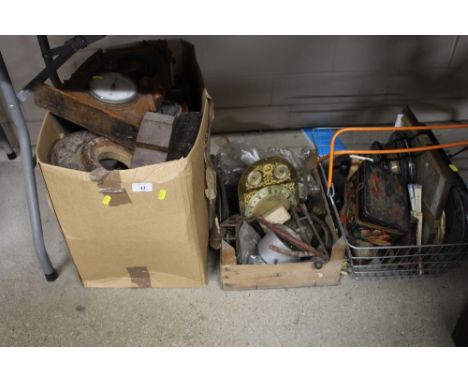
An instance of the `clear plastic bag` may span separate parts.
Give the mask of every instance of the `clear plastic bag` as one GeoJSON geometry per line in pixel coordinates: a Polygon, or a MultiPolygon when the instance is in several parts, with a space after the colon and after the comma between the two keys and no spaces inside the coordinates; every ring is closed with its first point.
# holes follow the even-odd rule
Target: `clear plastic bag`
{"type": "Polygon", "coordinates": [[[233,177],[237,179],[242,172],[249,166],[265,157],[265,153],[257,147],[248,143],[242,142],[230,142],[219,150],[216,156],[216,163],[219,169],[223,174],[227,183],[231,183],[230,180],[233,177]]]}
{"type": "Polygon", "coordinates": [[[223,201],[224,209],[228,211],[228,215],[237,213],[239,212],[237,191],[237,187],[241,176],[247,167],[263,158],[265,154],[259,148],[248,143],[240,142],[230,142],[221,147],[215,157],[214,162],[216,165],[222,192],[221,192],[223,201]]]}

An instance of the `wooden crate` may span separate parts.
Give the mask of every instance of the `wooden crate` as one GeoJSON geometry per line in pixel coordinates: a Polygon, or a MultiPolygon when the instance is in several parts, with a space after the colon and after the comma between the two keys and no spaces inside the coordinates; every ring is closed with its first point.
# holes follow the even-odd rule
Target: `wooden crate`
{"type": "MultiPolygon", "coordinates": [[[[228,290],[284,288],[318,286],[325,286],[338,285],[342,270],[345,264],[345,246],[343,241],[339,240],[323,185],[316,167],[312,168],[312,175],[320,186],[323,203],[326,213],[325,222],[330,227],[335,243],[333,247],[330,260],[320,269],[316,269],[312,262],[304,262],[280,264],[249,264],[243,265],[237,264],[235,248],[225,240],[222,240],[221,247],[220,272],[221,282],[223,289],[228,290]]],[[[314,152],[312,158],[315,159],[314,152]]]]}
{"type": "Polygon", "coordinates": [[[234,247],[222,240],[220,270],[221,284],[224,290],[260,289],[279,288],[305,287],[318,286],[328,286],[337,285],[340,279],[341,271],[345,263],[345,247],[343,240],[338,240],[333,247],[330,261],[329,261],[320,269],[315,269],[313,262],[308,262],[277,264],[240,265],[236,263],[236,256],[234,247]]]}

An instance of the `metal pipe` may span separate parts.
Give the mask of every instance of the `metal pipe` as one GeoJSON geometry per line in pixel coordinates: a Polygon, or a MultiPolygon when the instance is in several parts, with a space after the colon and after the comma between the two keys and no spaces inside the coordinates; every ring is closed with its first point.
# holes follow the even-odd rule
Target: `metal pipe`
{"type": "Polygon", "coordinates": [[[292,216],[298,227],[298,228],[297,232],[301,238],[305,243],[309,242],[314,238],[312,237],[308,237],[306,230],[307,228],[306,226],[302,224],[301,220],[296,210],[293,208],[291,211],[292,216]]]}
{"type": "Polygon", "coordinates": [[[360,154],[368,155],[377,154],[392,154],[429,151],[445,148],[464,146],[468,146],[468,140],[460,141],[444,144],[410,148],[406,149],[365,150],[343,150],[335,151],[334,149],[336,140],[338,136],[346,132],[365,132],[388,131],[416,131],[439,130],[445,130],[464,129],[468,128],[468,124],[461,124],[459,125],[445,125],[423,126],[417,126],[397,127],[393,126],[389,127],[353,127],[340,129],[334,133],[330,143],[330,149],[329,154],[319,158],[319,162],[329,159],[327,186],[329,192],[330,191],[333,183],[333,167],[334,157],[339,155],[360,154]]]}
{"type": "MultiPolygon", "coordinates": [[[[328,257],[330,257],[330,255],[325,244],[320,236],[310,215],[305,204],[301,203],[300,207],[302,211],[312,229],[314,234],[321,245],[323,250],[328,257]]],[[[324,234],[326,235],[325,231],[324,234]]]]}
{"type": "Polygon", "coordinates": [[[7,111],[15,129],[18,138],[25,179],[26,195],[35,248],[39,262],[48,281],[53,281],[57,279],[58,275],[49,258],[46,250],[44,241],[35,179],[33,159],[29,133],[16,95],[14,90],[5,64],[0,51],[0,91],[7,105],[7,111]]]}

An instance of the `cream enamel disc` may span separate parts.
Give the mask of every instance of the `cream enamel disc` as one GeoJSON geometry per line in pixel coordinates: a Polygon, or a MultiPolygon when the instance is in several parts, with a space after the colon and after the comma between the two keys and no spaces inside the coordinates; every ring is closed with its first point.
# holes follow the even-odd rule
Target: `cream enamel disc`
{"type": "Polygon", "coordinates": [[[134,81],[130,78],[122,74],[114,72],[108,72],[95,75],[91,78],[89,85],[89,94],[100,101],[112,104],[121,104],[131,102],[137,95],[137,87],[134,81]]]}

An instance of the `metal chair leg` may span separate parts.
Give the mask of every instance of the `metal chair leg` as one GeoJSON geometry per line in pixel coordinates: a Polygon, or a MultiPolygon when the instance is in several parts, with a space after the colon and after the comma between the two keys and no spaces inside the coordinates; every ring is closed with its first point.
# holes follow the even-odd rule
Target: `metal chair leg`
{"type": "Polygon", "coordinates": [[[0,123],[0,143],[6,153],[9,160],[12,160],[16,158],[16,154],[13,149],[5,133],[3,126],[0,123]]]}
{"type": "Polygon", "coordinates": [[[1,53],[0,54],[0,91],[7,105],[7,112],[13,124],[18,138],[24,173],[25,177],[26,193],[30,219],[35,247],[38,259],[47,280],[48,281],[53,281],[57,279],[58,275],[50,260],[46,250],[43,235],[34,170],[33,158],[29,133],[16,95],[11,83],[9,75],[1,53]]]}

